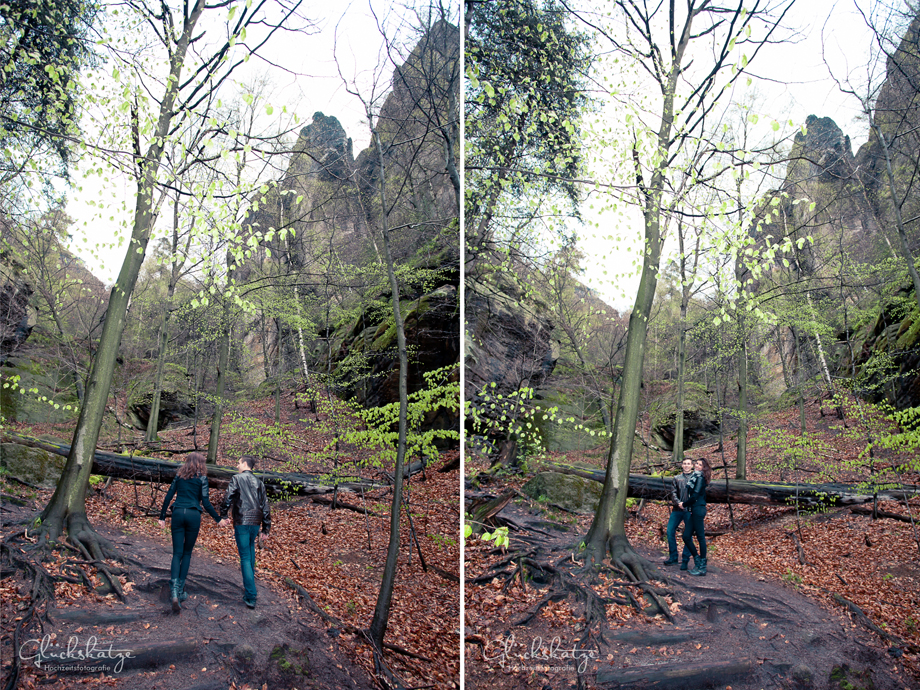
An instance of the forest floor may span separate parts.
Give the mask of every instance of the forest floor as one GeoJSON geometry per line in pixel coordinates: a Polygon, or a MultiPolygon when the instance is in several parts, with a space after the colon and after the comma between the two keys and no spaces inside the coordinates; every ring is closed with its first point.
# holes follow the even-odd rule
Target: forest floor
{"type": "MultiPolygon", "coordinates": [[[[911,524],[855,514],[846,507],[808,516],[788,507],[709,505],[706,523],[709,549],[708,576],[694,578],[672,566],[661,566],[654,587],[666,593],[671,619],[642,613],[628,601],[614,602],[619,576],[611,569],[590,580],[571,556],[593,519],[555,509],[521,494],[499,514],[526,528],[510,532],[510,546],[504,550],[470,538],[465,549],[466,688],[519,688],[614,687],[829,688],[837,690],[918,688],[920,683],[920,546],[911,524]],[[559,573],[550,586],[522,580],[512,558],[504,568],[495,566],[513,554],[525,554],[559,573]],[[585,594],[605,598],[606,622],[586,629],[585,594]],[[852,603],[868,616],[865,621],[835,595],[852,603]],[[898,639],[886,639],[869,630],[873,625],[898,639]]],[[[857,481],[869,472],[860,459],[861,442],[816,402],[806,409],[807,440],[821,462],[809,463],[799,454],[795,472],[782,462],[783,448],[794,448],[799,422],[797,409],[764,415],[750,434],[748,479],[790,482],[857,481]]],[[[666,556],[665,529],[670,508],[662,502],[645,501],[632,508],[625,527],[631,544],[650,561],[660,565],[666,556]]],[[[716,469],[713,482],[724,476],[724,458],[734,459],[736,447],[726,438],[723,454],[715,444],[692,449],[689,457],[707,457],[716,469]]],[[[520,488],[530,476],[497,478],[478,488],[496,495],[520,488]]],[[[599,448],[552,459],[602,465],[606,449],[599,448]]],[[[874,471],[907,458],[879,452],[874,471]]],[[[466,476],[481,474],[488,464],[467,458],[466,476]]],[[[905,504],[880,503],[880,509],[907,516],[905,504]]],[[[647,460],[652,467],[668,461],[667,455],[649,450],[647,460]]],[[[909,506],[915,520],[920,516],[920,501],[912,499],[909,506]]],[[[905,483],[919,484],[920,477],[915,473],[902,475],[905,483]]]]}
{"type": "MultiPolygon", "coordinates": [[[[101,644],[183,642],[158,656],[156,668],[107,675],[51,674],[24,661],[21,687],[73,688],[96,684],[120,688],[139,688],[137,673],[144,673],[143,687],[167,690],[224,688],[328,688],[373,687],[374,658],[368,645],[348,630],[367,628],[373,615],[389,537],[389,504],[393,494],[387,486],[362,494],[339,493],[338,501],[367,509],[369,515],[345,509],[333,510],[304,496],[273,503],[271,537],[257,552],[258,607],[251,611],[243,605],[241,574],[232,528],[220,528],[205,514],[186,583],[190,596],[181,613],[172,614],[167,598],[171,552],[169,529],[161,529],[156,521],[167,486],[114,479],[108,486],[95,481],[86,502],[89,520],[126,555],[141,561],[123,581],[125,600],[89,593],[83,585],[62,582],[55,585],[55,606],[44,626],[33,625],[26,640],[54,634],[58,642],[94,634],[101,644]],[[93,615],[130,614],[110,624],[65,623],[59,613],[75,608],[88,610],[93,615]],[[285,582],[287,577],[302,587],[321,610],[341,625],[323,621],[285,582]]],[[[439,473],[437,469],[455,459],[458,451],[448,451],[433,465],[407,483],[412,525],[404,511],[397,579],[385,642],[406,652],[386,650],[386,664],[409,687],[459,687],[459,469],[439,473]]],[[[257,469],[317,473],[328,472],[329,427],[324,416],[287,406],[282,445],[265,452],[257,469]]],[[[217,464],[235,468],[240,450],[271,425],[274,404],[270,398],[238,404],[229,414],[246,422],[223,426],[217,464]]],[[[8,667],[16,611],[28,600],[30,582],[18,576],[0,580],[3,597],[3,666],[8,667]]],[[[11,530],[10,517],[42,509],[52,492],[31,490],[4,479],[2,492],[26,498],[27,506],[4,505],[4,536],[11,530]]],[[[138,454],[181,460],[173,451],[192,451],[192,429],[160,432],[160,452],[138,447],[138,454]]],[[[348,471],[382,482],[386,467],[367,462],[373,453],[341,444],[340,461],[363,460],[348,471]]],[[[68,438],[67,429],[33,427],[13,430],[68,438]]],[[[208,429],[200,424],[194,435],[198,448],[207,448],[208,429]]],[[[211,487],[211,503],[218,508],[224,491],[211,487]]],[[[119,439],[106,439],[99,446],[115,448],[119,439]]],[[[46,565],[54,572],[64,559],[46,565]]]]}

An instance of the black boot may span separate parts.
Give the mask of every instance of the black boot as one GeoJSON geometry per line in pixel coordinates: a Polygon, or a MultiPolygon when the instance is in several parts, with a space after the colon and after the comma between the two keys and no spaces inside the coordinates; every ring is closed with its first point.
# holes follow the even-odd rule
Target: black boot
{"type": "Polygon", "coordinates": [[[181,610],[181,607],[179,597],[179,580],[170,580],[171,587],[170,594],[171,598],[172,610],[177,613],[181,610]]]}
{"type": "Polygon", "coordinates": [[[694,557],[695,567],[689,571],[690,575],[702,576],[706,576],[707,560],[705,557],[700,557],[695,559],[694,557]]]}
{"type": "Polygon", "coordinates": [[[688,569],[689,555],[684,555],[681,561],[680,567],[679,569],[683,571],[689,570],[688,569]]]}
{"type": "Polygon", "coordinates": [[[663,562],[663,565],[670,565],[674,564],[678,562],[678,558],[676,554],[670,554],[668,558],[668,559],[663,562]]]}
{"type": "Polygon", "coordinates": [[[179,602],[183,602],[188,599],[188,594],[185,588],[185,579],[179,579],[178,582],[179,590],[179,594],[178,598],[179,602]]]}

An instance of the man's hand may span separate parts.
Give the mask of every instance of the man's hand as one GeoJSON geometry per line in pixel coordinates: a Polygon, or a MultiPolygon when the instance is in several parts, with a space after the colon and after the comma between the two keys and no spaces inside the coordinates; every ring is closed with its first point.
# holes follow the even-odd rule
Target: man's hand
{"type": "Polygon", "coordinates": [[[218,524],[219,527],[226,527],[229,523],[230,522],[229,518],[223,518],[218,524]]]}
{"type": "Polygon", "coordinates": [[[158,523],[161,528],[165,528],[166,526],[166,521],[162,519],[158,520],[158,523]]]}

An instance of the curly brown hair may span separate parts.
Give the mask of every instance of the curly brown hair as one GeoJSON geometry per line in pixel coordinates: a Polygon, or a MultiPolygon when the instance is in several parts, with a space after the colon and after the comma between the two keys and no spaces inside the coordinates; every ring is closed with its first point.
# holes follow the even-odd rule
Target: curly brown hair
{"type": "Polygon", "coordinates": [[[703,464],[703,468],[702,472],[704,476],[707,486],[711,483],[711,479],[712,473],[711,466],[705,458],[697,458],[695,461],[703,464]]]}
{"type": "Polygon", "coordinates": [[[200,476],[205,476],[207,472],[206,465],[206,454],[199,452],[192,452],[187,457],[184,464],[177,472],[178,477],[184,479],[189,479],[200,476]]]}

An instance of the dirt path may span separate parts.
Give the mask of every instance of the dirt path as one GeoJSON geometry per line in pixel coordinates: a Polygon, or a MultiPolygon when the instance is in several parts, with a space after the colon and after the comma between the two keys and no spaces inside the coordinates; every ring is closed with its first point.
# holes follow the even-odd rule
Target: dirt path
{"type": "MultiPolygon", "coordinates": [[[[584,600],[575,593],[556,590],[558,600],[544,604],[540,613],[525,624],[519,625],[550,590],[528,586],[529,592],[522,591],[519,580],[502,590],[512,569],[497,572],[494,580],[467,587],[466,688],[551,688],[580,687],[597,688],[731,688],[735,690],[783,688],[903,690],[915,687],[914,680],[900,674],[892,656],[875,636],[797,592],[794,585],[771,581],[739,564],[727,564],[710,557],[708,576],[694,577],[674,566],[661,567],[671,593],[673,624],[663,618],[634,615],[616,604],[606,604],[609,630],[585,637],[584,600]],[[497,613],[487,613],[498,601],[497,613]]],[[[587,583],[574,562],[564,559],[575,536],[564,524],[561,532],[512,505],[502,515],[545,531],[512,532],[512,549],[536,550],[534,559],[554,565],[584,587],[587,583]]],[[[614,597],[616,587],[599,582],[591,589],[596,595],[614,597]]],[[[657,564],[663,560],[662,552],[640,549],[641,554],[657,564]]],[[[467,582],[481,573],[467,569],[467,582]]]]}
{"type": "MultiPolygon", "coordinates": [[[[75,601],[61,595],[58,608],[49,611],[49,621],[25,639],[33,639],[22,647],[24,656],[34,656],[45,639],[45,656],[57,655],[39,666],[34,659],[24,660],[21,687],[72,688],[99,685],[112,688],[160,690],[226,690],[230,688],[355,688],[368,689],[376,687],[364,671],[350,661],[339,647],[334,630],[326,630],[320,619],[300,605],[292,595],[275,591],[257,578],[259,593],[258,607],[251,611],[242,602],[241,574],[237,563],[223,564],[196,548],[187,582],[189,597],[178,615],[169,606],[169,569],[172,546],[162,541],[97,525],[100,532],[117,544],[124,554],[140,561],[141,567],[133,566],[124,604],[114,597],[79,596],[75,601]],[[51,671],[60,658],[77,659],[89,649],[95,662],[76,661],[82,670],[51,671]],[[90,674],[86,667],[109,666],[108,672],[90,674]]],[[[3,504],[3,523],[8,523],[28,514],[27,508],[3,504]]],[[[13,651],[10,638],[5,635],[3,647],[3,674],[7,674],[13,651]]],[[[4,601],[3,631],[8,634],[14,624],[15,614],[4,601]]],[[[28,583],[18,582],[20,589],[28,587],[28,583]]]]}

